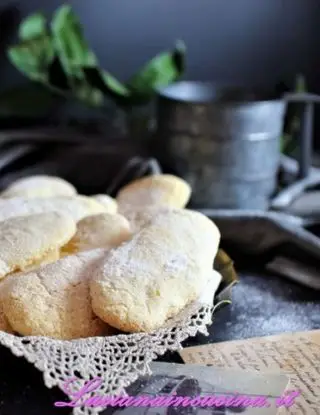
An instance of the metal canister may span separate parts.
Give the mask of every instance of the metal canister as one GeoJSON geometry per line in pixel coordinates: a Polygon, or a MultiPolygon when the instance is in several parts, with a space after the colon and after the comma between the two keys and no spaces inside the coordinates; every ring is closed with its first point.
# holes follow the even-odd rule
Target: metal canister
{"type": "Polygon", "coordinates": [[[157,140],[158,156],[164,165],[191,184],[193,191],[192,206],[196,208],[239,209],[267,209],[271,197],[277,187],[277,175],[280,158],[280,138],[282,131],[286,105],[285,101],[278,98],[272,98],[233,88],[216,89],[212,84],[196,82],[178,82],[159,92],[157,111],[157,140]]]}

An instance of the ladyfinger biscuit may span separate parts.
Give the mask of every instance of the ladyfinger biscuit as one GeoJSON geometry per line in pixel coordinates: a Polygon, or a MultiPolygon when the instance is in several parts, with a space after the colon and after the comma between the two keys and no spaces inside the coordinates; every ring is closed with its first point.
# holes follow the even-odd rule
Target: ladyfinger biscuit
{"type": "Polygon", "coordinates": [[[7,199],[0,199],[0,221],[8,219],[12,217],[49,212],[55,212],[69,214],[76,222],[87,216],[106,212],[107,208],[95,200],[89,197],[78,195],[71,197],[62,197],[40,198],[24,198],[20,197],[7,199]]]}
{"type": "Polygon", "coordinates": [[[61,257],[61,253],[60,250],[61,248],[59,244],[59,247],[52,249],[46,254],[41,257],[41,258],[33,260],[33,262],[29,265],[22,270],[24,271],[30,271],[38,268],[43,265],[58,261],[61,257]]]}
{"type": "Polygon", "coordinates": [[[36,270],[7,277],[2,294],[2,305],[4,313],[14,331],[22,335],[45,336],[58,339],[66,340],[111,334],[113,330],[94,315],[90,302],[89,279],[97,263],[107,254],[102,249],[84,252],[80,254],[67,256],[54,263],[42,266],[36,270]]]}
{"type": "Polygon", "coordinates": [[[8,321],[8,320],[4,314],[3,310],[2,299],[2,293],[4,288],[5,280],[2,280],[0,283],[0,331],[6,332],[9,333],[13,333],[13,330],[8,321]]]}
{"type": "Polygon", "coordinates": [[[2,302],[1,297],[2,282],[1,284],[0,282],[0,331],[6,332],[9,333],[13,333],[13,330],[8,321],[8,320],[5,315],[4,315],[2,302]]]}
{"type": "Polygon", "coordinates": [[[104,213],[99,215],[89,216],[83,219],[77,223],[77,230],[75,234],[62,250],[62,253],[67,254],[75,253],[83,251],[90,250],[97,248],[106,248],[110,249],[115,247],[128,240],[132,236],[128,220],[121,215],[104,213]]]}
{"type": "Polygon", "coordinates": [[[190,199],[191,191],[190,185],[181,178],[171,175],[161,174],[146,177],[136,180],[121,189],[118,193],[116,199],[118,203],[118,212],[126,216],[126,210],[136,207],[143,207],[152,205],[159,206],[166,206],[176,208],[184,208],[190,199]]]}
{"type": "Polygon", "coordinates": [[[217,251],[220,238],[219,231],[212,221],[200,213],[181,209],[177,209],[157,215],[147,226],[142,228],[131,240],[112,250],[95,270],[90,285],[93,311],[104,321],[110,325],[126,332],[148,332],[158,329],[164,325],[168,318],[173,317],[190,303],[198,298],[206,285],[212,273],[213,262],[217,251]]]}
{"type": "Polygon", "coordinates": [[[1,308],[1,303],[0,305],[0,331],[7,332],[7,333],[11,333],[13,332],[12,328],[9,323],[3,312],[3,310],[1,308]]]}
{"type": "Polygon", "coordinates": [[[102,194],[98,194],[91,197],[95,200],[106,207],[106,212],[113,214],[117,213],[118,207],[116,200],[109,196],[110,195],[102,194]]]}
{"type": "Polygon", "coordinates": [[[41,175],[35,175],[24,178],[17,180],[10,185],[5,191],[1,193],[1,197],[6,198],[19,197],[34,198],[65,196],[73,196],[77,194],[77,192],[74,186],[68,182],[58,177],[53,176],[41,175]]]}
{"type": "Polygon", "coordinates": [[[0,280],[10,273],[24,270],[35,265],[39,265],[43,260],[46,261],[50,256],[55,258],[56,252],[71,239],[76,230],[76,226],[75,222],[70,216],[54,212],[37,214],[26,216],[16,217],[0,222],[0,280]]]}
{"type": "Polygon", "coordinates": [[[159,215],[173,210],[173,208],[161,206],[147,206],[143,207],[128,209],[126,211],[126,219],[129,221],[132,233],[136,233],[144,227],[152,220],[159,215]]]}

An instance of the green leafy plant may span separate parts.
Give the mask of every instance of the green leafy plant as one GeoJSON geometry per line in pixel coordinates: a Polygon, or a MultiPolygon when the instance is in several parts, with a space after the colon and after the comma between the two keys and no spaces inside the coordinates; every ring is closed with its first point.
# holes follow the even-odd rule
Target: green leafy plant
{"type": "Polygon", "coordinates": [[[148,104],[158,89],[178,80],[184,72],[186,47],[181,41],[177,42],[173,50],[159,54],[144,66],[141,70],[125,83],[121,83],[112,75],[100,67],[97,57],[90,48],[84,36],[81,25],[70,5],[63,5],[56,10],[50,22],[42,13],[38,12],[27,17],[21,24],[19,30],[19,43],[9,48],[8,55],[11,62],[18,70],[31,80],[40,83],[52,91],[66,98],[75,98],[90,106],[99,107],[104,107],[106,99],[110,99],[118,106],[124,109],[129,109],[133,106],[148,104]]]}
{"type": "MultiPolygon", "coordinates": [[[[303,107],[299,104],[294,103],[290,103],[288,106],[285,123],[284,129],[284,133],[282,139],[281,145],[281,149],[284,154],[291,155],[297,150],[298,143],[296,137],[300,130],[301,124],[301,120],[303,112],[303,107]]],[[[299,74],[295,79],[294,92],[299,93],[303,93],[307,92],[307,87],[305,77],[299,74]]]]}

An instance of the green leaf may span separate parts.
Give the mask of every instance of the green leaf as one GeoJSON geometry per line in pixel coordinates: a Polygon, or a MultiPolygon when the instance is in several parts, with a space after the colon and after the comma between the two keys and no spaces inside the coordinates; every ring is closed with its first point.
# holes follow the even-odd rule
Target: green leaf
{"type": "Polygon", "coordinates": [[[73,92],[76,98],[91,107],[102,107],[104,102],[104,97],[102,92],[98,90],[93,88],[85,82],[82,81],[84,80],[77,80],[75,85],[74,86],[73,92]]]}
{"type": "Polygon", "coordinates": [[[120,105],[124,104],[126,100],[130,99],[130,91],[121,83],[117,79],[107,72],[96,68],[84,67],[83,70],[85,74],[87,82],[91,87],[100,91],[104,94],[113,99],[120,105]]]}
{"type": "Polygon", "coordinates": [[[53,16],[50,26],[51,30],[49,34],[45,16],[41,13],[36,13],[27,17],[20,27],[19,35],[22,42],[18,45],[11,47],[8,51],[9,59],[14,66],[31,80],[40,82],[53,91],[66,97],[75,97],[91,106],[103,106],[105,96],[114,100],[116,104],[125,107],[136,104],[146,103],[155,93],[157,89],[177,80],[183,74],[185,62],[185,45],[181,42],[177,42],[175,49],[170,52],[160,54],[147,64],[140,73],[133,77],[128,86],[123,84],[110,74],[99,67],[98,60],[86,41],[78,18],[70,5],[63,5],[57,9],[53,16]]]}
{"type": "Polygon", "coordinates": [[[70,92],[71,90],[71,86],[68,78],[64,71],[61,63],[58,57],[56,55],[48,67],[48,75],[47,82],[50,86],[52,89],[52,87],[65,92],[70,92]]]}
{"type": "Polygon", "coordinates": [[[11,47],[8,51],[8,57],[12,64],[21,72],[33,80],[42,80],[42,75],[38,63],[31,54],[30,56],[29,50],[20,46],[11,47]]]}
{"type": "Polygon", "coordinates": [[[58,97],[42,86],[37,84],[26,84],[28,85],[19,86],[0,93],[0,116],[5,117],[30,117],[36,116],[36,117],[48,115],[53,109],[58,102],[58,97]]]}
{"type": "Polygon", "coordinates": [[[297,76],[295,84],[295,92],[300,93],[308,92],[307,91],[306,81],[304,76],[300,74],[300,75],[297,76]]]}
{"type": "Polygon", "coordinates": [[[143,67],[142,70],[129,80],[127,87],[132,90],[133,95],[139,100],[144,101],[148,101],[155,94],[158,89],[166,86],[178,80],[183,74],[185,67],[185,57],[186,49],[183,42],[179,41],[173,51],[159,54],[143,67]]]}
{"type": "Polygon", "coordinates": [[[16,46],[9,48],[8,53],[8,57],[12,64],[20,71],[33,80],[43,82],[47,79],[47,69],[54,56],[53,46],[50,38],[47,34],[46,36],[41,36],[28,41],[23,42],[16,46]]]}
{"type": "Polygon", "coordinates": [[[82,66],[97,66],[97,60],[94,54],[89,47],[84,37],[81,25],[77,17],[69,5],[64,5],[56,11],[52,20],[51,26],[54,44],[56,50],[58,54],[65,71],[70,77],[75,76],[82,79],[84,76],[81,69],[82,66]]]}
{"type": "Polygon", "coordinates": [[[221,249],[219,249],[216,256],[215,261],[214,268],[223,275],[224,280],[229,284],[233,283],[238,281],[238,277],[234,267],[233,262],[227,254],[221,249]]]}
{"type": "Polygon", "coordinates": [[[19,31],[19,38],[23,41],[29,40],[40,36],[45,35],[47,34],[46,27],[47,22],[45,17],[42,13],[38,12],[29,16],[20,24],[19,31]]]}
{"type": "Polygon", "coordinates": [[[186,63],[186,53],[187,49],[185,44],[182,40],[178,40],[176,43],[175,48],[173,54],[173,59],[175,63],[177,69],[178,75],[178,77],[181,77],[185,71],[186,63]]]}
{"type": "Polygon", "coordinates": [[[219,249],[214,262],[214,269],[218,271],[222,276],[222,282],[217,293],[215,301],[218,302],[226,302],[224,301],[231,302],[231,294],[233,286],[239,282],[239,279],[233,264],[233,262],[227,254],[221,249],[219,249]]]}
{"type": "MultiPolygon", "coordinates": [[[[300,129],[301,125],[301,121],[303,114],[303,107],[300,103],[296,104],[291,103],[287,111],[292,110],[288,113],[290,117],[289,122],[288,131],[284,135],[282,139],[282,152],[287,155],[292,156],[299,146],[297,141],[296,136],[300,129]]],[[[294,92],[298,93],[302,93],[307,92],[306,80],[304,76],[300,74],[296,76],[294,92]]]]}
{"type": "Polygon", "coordinates": [[[103,105],[104,98],[102,92],[97,89],[92,87],[87,81],[86,76],[82,67],[96,67],[98,64],[96,56],[89,47],[85,39],[81,25],[77,17],[69,5],[64,5],[56,11],[52,20],[51,24],[54,46],[63,69],[68,79],[68,83],[75,97],[88,105],[97,107],[103,105]]]}

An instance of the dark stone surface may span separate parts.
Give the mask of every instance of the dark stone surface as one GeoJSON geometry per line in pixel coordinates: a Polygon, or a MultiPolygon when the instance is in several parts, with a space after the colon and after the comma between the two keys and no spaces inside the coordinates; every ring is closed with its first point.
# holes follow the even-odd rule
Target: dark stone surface
{"type": "MultiPolygon", "coordinates": [[[[287,332],[320,329],[320,297],[319,292],[313,291],[276,276],[257,272],[240,273],[241,282],[234,288],[233,297],[233,304],[218,311],[208,337],[200,335],[185,342],[185,346],[191,346],[201,344],[276,334],[287,332]]],[[[69,414],[71,412],[62,408],[56,409],[53,405],[55,401],[64,399],[63,394],[56,389],[50,390],[43,385],[41,373],[23,359],[15,357],[7,350],[1,346],[0,351],[0,415],[60,415],[69,414]]],[[[179,362],[179,356],[175,354],[168,354],[160,359],[162,360],[179,362]]]]}

